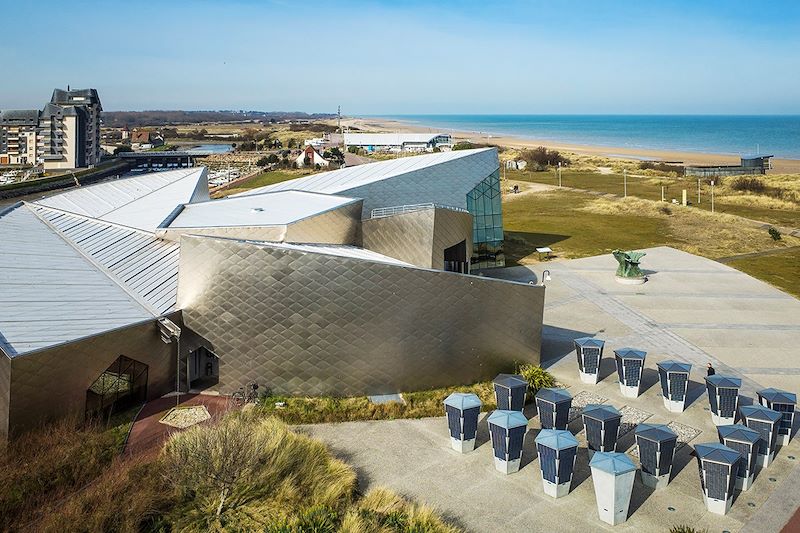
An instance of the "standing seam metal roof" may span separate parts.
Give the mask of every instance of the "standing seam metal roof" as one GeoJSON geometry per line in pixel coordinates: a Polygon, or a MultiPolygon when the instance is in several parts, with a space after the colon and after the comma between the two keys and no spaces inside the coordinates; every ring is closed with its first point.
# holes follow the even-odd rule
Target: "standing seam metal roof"
{"type": "Polygon", "coordinates": [[[494,154],[494,147],[469,150],[444,152],[372,163],[315,174],[255,189],[231,196],[243,196],[275,191],[288,190],[299,190],[332,194],[344,192],[351,189],[463,158],[483,154],[487,154],[486,169],[486,176],[497,167],[497,160],[494,154]]]}
{"type": "Polygon", "coordinates": [[[153,314],[105,274],[42,220],[27,205],[19,204],[0,214],[0,241],[8,252],[0,255],[0,347],[10,357],[45,348],[152,319],[153,314]]]}
{"type": "Polygon", "coordinates": [[[180,247],[179,243],[159,239],[151,233],[46,207],[28,204],[30,208],[43,220],[50,224],[60,236],[75,246],[106,273],[117,280],[156,315],[166,314],[174,310],[176,303],[180,247]]]}

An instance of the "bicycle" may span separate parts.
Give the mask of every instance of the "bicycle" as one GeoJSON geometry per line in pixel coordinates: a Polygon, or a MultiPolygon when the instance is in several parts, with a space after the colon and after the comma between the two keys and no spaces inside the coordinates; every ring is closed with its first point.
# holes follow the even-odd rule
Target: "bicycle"
{"type": "Polygon", "coordinates": [[[249,383],[245,386],[241,386],[231,397],[234,404],[238,407],[240,407],[248,403],[256,403],[258,395],[257,391],[259,387],[255,381],[249,383]]]}

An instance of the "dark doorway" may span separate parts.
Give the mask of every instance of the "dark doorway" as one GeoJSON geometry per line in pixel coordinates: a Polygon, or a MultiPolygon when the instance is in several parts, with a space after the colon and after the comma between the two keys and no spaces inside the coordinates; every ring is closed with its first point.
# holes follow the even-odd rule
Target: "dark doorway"
{"type": "Polygon", "coordinates": [[[447,271],[463,273],[469,273],[469,262],[467,261],[466,250],[466,241],[464,240],[457,244],[445,249],[444,252],[444,270],[447,271]]]}
{"type": "Polygon", "coordinates": [[[148,366],[125,356],[119,356],[92,384],[87,390],[86,405],[86,417],[107,416],[145,402],[147,397],[148,366]]]}
{"type": "Polygon", "coordinates": [[[188,367],[190,390],[202,390],[210,388],[218,384],[219,378],[219,360],[217,356],[205,347],[201,346],[189,354],[188,363],[188,367]]]}

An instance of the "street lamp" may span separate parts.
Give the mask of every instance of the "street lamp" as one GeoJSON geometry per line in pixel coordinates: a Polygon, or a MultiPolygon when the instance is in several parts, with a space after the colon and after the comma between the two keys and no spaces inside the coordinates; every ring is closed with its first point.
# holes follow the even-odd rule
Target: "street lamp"
{"type": "Polygon", "coordinates": [[[549,270],[544,270],[542,273],[541,283],[540,284],[541,286],[545,286],[545,282],[548,282],[552,280],[549,270]]]}
{"type": "Polygon", "coordinates": [[[714,201],[714,187],[715,183],[713,179],[711,182],[711,210],[713,214],[715,210],[714,201]]]}

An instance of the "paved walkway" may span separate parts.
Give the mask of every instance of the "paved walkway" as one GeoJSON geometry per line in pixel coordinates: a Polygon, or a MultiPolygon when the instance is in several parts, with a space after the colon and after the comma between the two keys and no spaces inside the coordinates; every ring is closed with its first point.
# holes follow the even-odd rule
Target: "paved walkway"
{"type": "MultiPolygon", "coordinates": [[[[159,398],[146,403],[138,415],[131,429],[124,454],[136,454],[146,452],[158,447],[173,433],[181,430],[158,422],[170,409],[176,406],[176,398],[172,396],[159,398]]],[[[213,419],[217,418],[231,409],[228,398],[221,396],[194,394],[182,394],[180,406],[205,405],[213,419]]]]}

